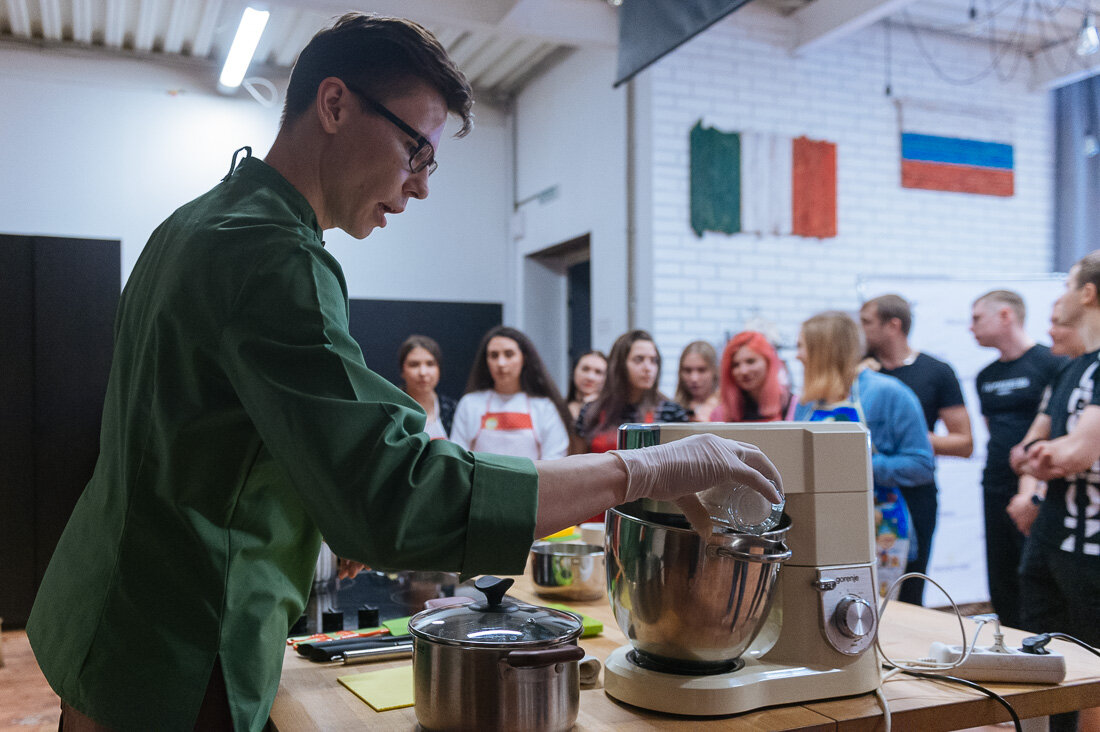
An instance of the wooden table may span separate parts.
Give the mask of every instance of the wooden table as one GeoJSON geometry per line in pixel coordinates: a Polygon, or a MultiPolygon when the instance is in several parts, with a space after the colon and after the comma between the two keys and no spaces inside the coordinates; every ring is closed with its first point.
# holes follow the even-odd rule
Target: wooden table
{"type": "MultiPolygon", "coordinates": [[[[885,729],[882,711],[874,694],[775,707],[728,717],[679,717],[656,713],[619,703],[598,688],[581,690],[577,731],[662,729],[669,730],[706,728],[741,732],[771,730],[856,731],[885,729]]],[[[306,661],[288,648],[280,688],[270,717],[280,732],[376,729],[407,731],[417,727],[413,707],[378,713],[338,684],[337,677],[411,662],[404,660],[364,665],[326,667],[306,661]]],[[[894,729],[952,730],[1010,720],[1007,710],[978,692],[944,682],[896,676],[882,686],[892,714],[894,729]]],[[[1100,705],[1100,660],[1073,644],[1055,641],[1056,649],[1066,656],[1068,675],[1061,685],[983,684],[1008,700],[1022,719],[1100,705]]],[[[932,641],[960,643],[956,616],[899,602],[889,605],[879,632],[883,648],[895,661],[926,656],[932,641]]],[[[569,606],[604,623],[604,631],[600,636],[580,640],[581,647],[602,660],[627,641],[613,620],[607,599],[589,602],[569,602],[569,606]]],[[[536,603],[547,603],[533,594],[528,578],[519,576],[510,594],[536,603]]],[[[1026,633],[1005,628],[1006,644],[1017,648],[1026,633]]],[[[980,644],[988,645],[992,631],[984,628],[980,644]]],[[[964,620],[969,637],[976,625],[964,620]]]]}

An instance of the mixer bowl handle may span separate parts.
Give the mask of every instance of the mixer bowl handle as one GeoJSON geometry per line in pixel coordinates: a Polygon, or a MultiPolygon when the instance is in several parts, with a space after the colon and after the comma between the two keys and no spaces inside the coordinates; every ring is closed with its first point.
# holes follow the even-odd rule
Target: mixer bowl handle
{"type": "MultiPolygon", "coordinates": [[[[707,551],[724,557],[756,563],[780,563],[789,560],[792,555],[791,550],[781,541],[769,542],[767,549],[772,550],[765,553],[756,553],[740,548],[737,541],[730,545],[708,545],[707,551]]],[[[760,547],[761,541],[753,541],[753,546],[760,547]]]]}

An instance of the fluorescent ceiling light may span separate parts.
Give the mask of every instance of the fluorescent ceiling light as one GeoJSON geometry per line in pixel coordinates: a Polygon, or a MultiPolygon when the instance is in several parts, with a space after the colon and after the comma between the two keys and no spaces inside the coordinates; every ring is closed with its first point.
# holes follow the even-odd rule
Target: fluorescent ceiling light
{"type": "Polygon", "coordinates": [[[268,21],[270,13],[265,10],[259,10],[246,6],[219,79],[219,89],[228,92],[239,87],[250,64],[263,31],[268,21]]]}
{"type": "Polygon", "coordinates": [[[1076,49],[1076,55],[1081,56],[1091,55],[1100,51],[1100,35],[1097,28],[1095,15],[1089,11],[1085,16],[1081,29],[1078,35],[1076,49]]]}

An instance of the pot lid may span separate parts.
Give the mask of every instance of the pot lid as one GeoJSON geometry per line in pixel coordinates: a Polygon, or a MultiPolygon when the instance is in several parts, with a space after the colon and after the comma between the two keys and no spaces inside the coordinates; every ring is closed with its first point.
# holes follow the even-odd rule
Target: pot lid
{"type": "Polygon", "coordinates": [[[499,578],[487,575],[477,579],[473,585],[487,596],[484,602],[449,606],[426,610],[412,617],[409,622],[409,631],[415,636],[452,645],[483,647],[547,646],[569,641],[579,637],[583,625],[576,614],[528,604],[504,596],[514,582],[512,578],[499,578]]]}

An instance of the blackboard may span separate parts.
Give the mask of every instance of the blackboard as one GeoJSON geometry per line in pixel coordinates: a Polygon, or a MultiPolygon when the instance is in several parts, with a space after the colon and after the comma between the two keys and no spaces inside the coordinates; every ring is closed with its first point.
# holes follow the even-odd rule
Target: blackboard
{"type": "Polygon", "coordinates": [[[461,397],[481,338],[489,329],[502,323],[502,303],[491,303],[396,300],[352,299],[350,303],[350,333],[360,345],[369,368],[400,387],[404,387],[397,358],[400,345],[410,334],[430,336],[440,344],[443,360],[438,393],[457,399],[461,397]]]}

